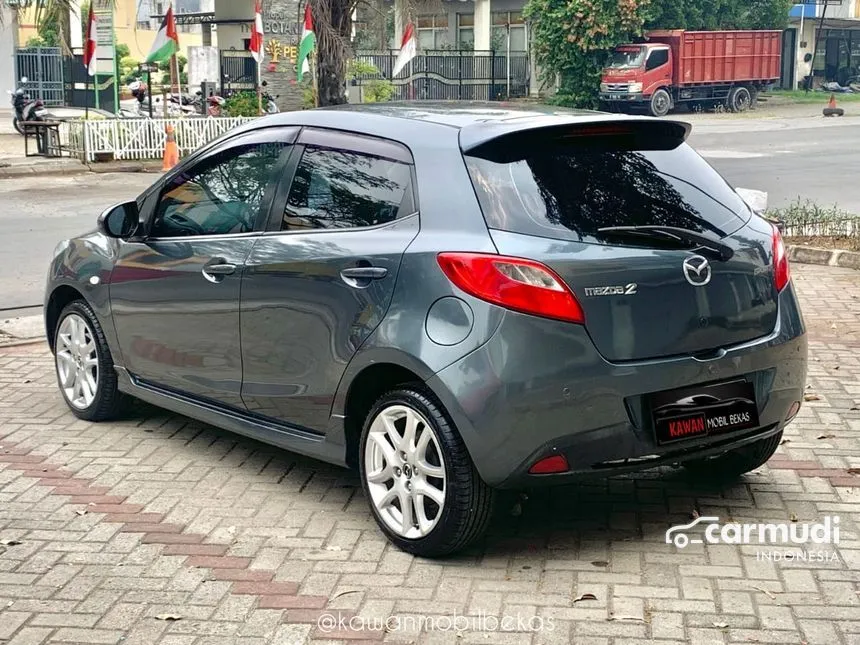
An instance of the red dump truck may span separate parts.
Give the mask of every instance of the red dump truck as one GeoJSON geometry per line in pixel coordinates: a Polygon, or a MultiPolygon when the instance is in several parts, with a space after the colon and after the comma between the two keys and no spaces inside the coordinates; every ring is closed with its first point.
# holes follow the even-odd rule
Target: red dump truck
{"type": "Polygon", "coordinates": [[[782,32],[774,30],[762,31],[715,31],[703,32],[672,30],[648,32],[645,42],[618,46],[614,52],[609,65],[603,72],[599,97],[605,109],[620,111],[648,110],[653,116],[664,116],[678,104],[687,103],[706,108],[722,105],[730,111],[743,112],[753,105],[759,92],[780,79],[782,32]]]}

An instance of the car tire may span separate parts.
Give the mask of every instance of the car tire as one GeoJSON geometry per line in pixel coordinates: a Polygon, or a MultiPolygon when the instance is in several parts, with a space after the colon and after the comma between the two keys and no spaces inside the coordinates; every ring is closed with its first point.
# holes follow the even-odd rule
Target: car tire
{"type": "Polygon", "coordinates": [[[663,117],[667,115],[672,108],[672,100],[670,94],[664,89],[658,89],[652,96],[650,107],[651,114],[656,117],[663,117]]]}
{"type": "Polygon", "coordinates": [[[775,453],[781,442],[783,434],[781,430],[779,433],[725,453],[715,458],[691,461],[684,464],[687,469],[694,473],[716,478],[725,479],[735,478],[752,471],[767,463],[775,453]]]}
{"type": "Polygon", "coordinates": [[[731,89],[727,99],[727,108],[732,112],[739,113],[744,112],[750,109],[752,105],[752,94],[748,88],[744,86],[739,86],[731,89]]]}
{"type": "Polygon", "coordinates": [[[104,421],[119,417],[129,400],[118,388],[118,381],[111,354],[101,326],[91,307],[83,300],[76,300],[66,306],[60,314],[54,334],[55,369],[61,393],[72,413],[79,418],[88,421],[104,421]]]}
{"type": "Polygon", "coordinates": [[[828,108],[823,108],[823,113],[825,117],[831,117],[836,116],[840,117],[844,116],[844,109],[840,108],[828,108]]]}
{"type": "Polygon", "coordinates": [[[463,549],[483,535],[492,515],[495,493],[480,477],[455,426],[433,394],[420,385],[402,387],[385,394],[374,405],[365,420],[360,442],[359,461],[362,486],[377,524],[389,540],[403,551],[422,557],[441,557],[463,549]],[[406,437],[411,423],[413,439],[406,437]],[[419,494],[432,489],[432,496],[419,494]],[[404,518],[403,507],[410,510],[404,518]]]}

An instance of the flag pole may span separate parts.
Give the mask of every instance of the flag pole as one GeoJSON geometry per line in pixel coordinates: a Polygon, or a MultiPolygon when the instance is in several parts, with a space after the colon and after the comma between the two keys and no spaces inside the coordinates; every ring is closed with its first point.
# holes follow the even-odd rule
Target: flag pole
{"type": "Polygon", "coordinates": [[[319,87],[318,80],[318,68],[317,49],[315,45],[312,55],[312,59],[311,63],[312,67],[311,72],[313,85],[314,103],[315,107],[320,107],[319,87]]]}
{"type": "Polygon", "coordinates": [[[262,77],[261,62],[257,60],[257,77],[256,82],[257,88],[258,110],[259,116],[264,115],[263,106],[262,77]]]}

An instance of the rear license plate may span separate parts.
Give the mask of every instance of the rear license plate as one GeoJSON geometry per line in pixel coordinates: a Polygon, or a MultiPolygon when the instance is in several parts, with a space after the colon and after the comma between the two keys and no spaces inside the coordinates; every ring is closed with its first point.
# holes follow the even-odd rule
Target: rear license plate
{"type": "Polygon", "coordinates": [[[754,387],[745,380],[699,386],[657,393],[651,396],[652,417],[658,445],[757,427],[759,423],[754,387]]]}
{"type": "Polygon", "coordinates": [[[610,92],[609,96],[613,99],[619,99],[626,98],[626,94],[619,92],[610,92]]]}

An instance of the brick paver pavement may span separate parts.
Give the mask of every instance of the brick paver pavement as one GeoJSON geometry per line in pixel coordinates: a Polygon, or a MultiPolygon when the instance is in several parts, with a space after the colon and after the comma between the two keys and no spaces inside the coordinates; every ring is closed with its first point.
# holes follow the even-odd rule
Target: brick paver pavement
{"type": "Polygon", "coordinates": [[[354,474],[144,406],[124,422],[96,425],[75,420],[66,410],[55,387],[51,358],[43,346],[0,349],[0,644],[105,643],[173,645],[354,642],[627,644],[632,642],[860,644],[860,473],[860,427],[860,273],[824,267],[793,267],[811,334],[810,398],[773,462],[731,487],[711,484],[670,469],[532,493],[528,499],[506,499],[486,540],[466,554],[440,562],[415,559],[389,546],[377,532],[354,474]],[[794,562],[760,560],[753,546],[691,545],[681,551],[663,542],[668,526],[689,522],[694,512],[739,521],[818,521],[826,514],[840,515],[841,543],[827,548],[836,561],[794,562]],[[340,630],[327,616],[345,619],[340,630]]]}

